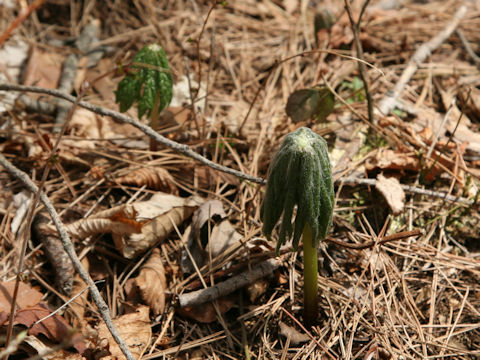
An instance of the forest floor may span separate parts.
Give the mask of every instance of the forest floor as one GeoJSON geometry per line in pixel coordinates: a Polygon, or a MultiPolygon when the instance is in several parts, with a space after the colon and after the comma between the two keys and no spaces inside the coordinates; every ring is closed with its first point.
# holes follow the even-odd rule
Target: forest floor
{"type": "Polygon", "coordinates": [[[110,317],[133,357],[140,359],[478,359],[480,355],[480,244],[478,202],[480,179],[480,57],[480,1],[354,0],[347,8],[343,1],[250,0],[221,2],[201,1],[34,1],[28,2],[0,1],[0,265],[0,359],[120,359],[125,358],[102,318],[110,317]],[[312,329],[303,327],[303,251],[293,252],[288,244],[275,256],[276,231],[269,242],[262,233],[260,213],[269,163],[285,135],[302,126],[309,127],[328,142],[335,190],[334,222],[328,236],[319,246],[318,316],[312,329]],[[122,118],[114,96],[118,84],[136,52],[152,42],[164,47],[174,81],[173,100],[161,116],[156,145],[133,107],[122,118]],[[285,106],[292,92],[320,85],[335,95],[335,109],[323,120],[290,118],[285,106]],[[208,166],[208,161],[236,170],[240,177],[208,166]],[[205,299],[205,289],[218,286],[219,297],[205,299]],[[37,199],[31,191],[35,183],[47,196],[37,199]],[[47,203],[51,203],[59,216],[53,223],[47,203]],[[60,101],[60,93],[76,96],[60,101]],[[95,282],[89,289],[86,274],[95,282]]]}

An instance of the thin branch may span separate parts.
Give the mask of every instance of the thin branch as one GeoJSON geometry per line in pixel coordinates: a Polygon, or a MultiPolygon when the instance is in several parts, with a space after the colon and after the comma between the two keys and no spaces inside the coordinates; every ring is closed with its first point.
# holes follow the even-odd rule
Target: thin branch
{"type": "Polygon", "coordinates": [[[270,274],[281,265],[282,260],[277,258],[275,259],[270,259],[263,262],[252,267],[252,269],[248,271],[235,276],[213,286],[195,291],[178,295],[178,303],[180,307],[192,306],[201,304],[212,301],[222,296],[227,295],[240,288],[270,274]]]}
{"type": "MultiPolygon", "coordinates": [[[[200,155],[192,150],[189,146],[175,142],[161,135],[155,131],[149,126],[121,113],[98,106],[93,105],[87,102],[79,101],[77,105],[101,115],[108,116],[129,124],[137,128],[153,139],[162,144],[184,155],[200,162],[216,170],[224,172],[254,183],[263,184],[267,184],[264,179],[249,175],[234,169],[220,165],[200,155]]],[[[57,90],[41,88],[40,87],[17,85],[4,83],[0,83],[0,90],[41,93],[64,99],[71,102],[76,102],[76,97],[64,93],[57,90]]]]}
{"type": "Polygon", "coordinates": [[[424,234],[426,232],[422,229],[414,229],[416,230],[406,231],[386,236],[381,237],[376,241],[370,241],[365,243],[359,244],[350,243],[330,237],[326,238],[325,241],[347,248],[358,250],[360,250],[374,247],[376,245],[380,245],[386,243],[424,234]]]}
{"type": "MultiPolygon", "coordinates": [[[[345,0],[345,6],[353,32],[354,36],[356,52],[359,59],[363,59],[364,57],[363,50],[360,39],[360,26],[362,17],[370,1],[371,0],[365,0],[363,5],[359,16],[356,22],[353,18],[352,10],[350,5],[349,0],[345,0]]],[[[363,83],[366,96],[367,104],[368,116],[370,123],[374,124],[373,104],[373,100],[370,91],[369,83],[367,78],[365,66],[363,62],[358,62],[358,66],[360,77],[363,83]]]]}
{"type": "MultiPolygon", "coordinates": [[[[474,204],[474,201],[463,197],[450,195],[444,192],[435,191],[423,189],[408,185],[401,184],[402,189],[405,191],[416,194],[427,196],[440,198],[448,201],[455,202],[471,206],[474,204]]],[[[362,185],[375,186],[377,181],[376,179],[349,178],[344,179],[340,179],[339,182],[346,184],[357,185],[362,185]]]]}
{"type": "MultiPolygon", "coordinates": [[[[74,248],[64,225],[55,209],[47,196],[42,192],[40,192],[40,199],[45,206],[51,217],[54,224],[58,231],[64,248],[72,261],[73,265],[85,283],[89,285],[92,297],[101,315],[113,337],[128,360],[135,360],[135,358],[131,353],[123,339],[120,336],[113,322],[107,305],[89,274],[82,265],[80,260],[75,252],[74,248]]],[[[0,165],[4,167],[10,174],[20,180],[30,191],[36,195],[39,193],[38,188],[28,175],[14,166],[0,153],[0,165]]]]}
{"type": "Polygon", "coordinates": [[[461,20],[465,15],[467,11],[467,7],[463,5],[457,10],[452,19],[443,30],[428,42],[419,47],[413,55],[404,71],[392,90],[389,90],[384,98],[380,102],[378,107],[380,114],[386,116],[394,109],[398,100],[406,85],[417,70],[419,65],[423,63],[427,57],[445,41],[449,37],[459,24],[461,20]]]}
{"type": "Polygon", "coordinates": [[[476,65],[476,66],[480,68],[480,57],[475,53],[470,44],[468,40],[461,29],[456,29],[456,33],[465,49],[472,60],[476,65]]]}

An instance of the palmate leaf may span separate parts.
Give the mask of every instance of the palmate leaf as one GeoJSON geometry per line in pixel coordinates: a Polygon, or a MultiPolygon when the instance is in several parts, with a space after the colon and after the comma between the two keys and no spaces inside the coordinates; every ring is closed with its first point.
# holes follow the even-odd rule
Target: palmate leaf
{"type": "Polygon", "coordinates": [[[310,119],[321,122],[325,121],[327,116],[334,110],[335,103],[333,94],[325,87],[313,87],[313,88],[297,90],[290,95],[286,107],[286,113],[291,118],[294,123],[305,121],[310,119]]]}
{"type": "Polygon", "coordinates": [[[173,83],[167,58],[163,49],[158,44],[151,44],[141,49],[134,57],[130,69],[125,78],[120,81],[116,91],[116,102],[119,103],[121,112],[125,112],[137,101],[138,118],[142,118],[145,114],[150,117],[155,105],[155,101],[157,96],[159,101],[158,112],[160,113],[171,102],[173,91],[173,83]]]}

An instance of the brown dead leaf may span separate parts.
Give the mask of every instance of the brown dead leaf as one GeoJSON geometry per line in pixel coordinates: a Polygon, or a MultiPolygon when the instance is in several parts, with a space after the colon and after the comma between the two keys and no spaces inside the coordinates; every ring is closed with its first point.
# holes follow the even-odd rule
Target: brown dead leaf
{"type": "MultiPolygon", "coordinates": [[[[17,305],[20,309],[29,307],[37,305],[42,298],[43,294],[37,290],[33,289],[28,285],[24,283],[20,282],[19,286],[18,295],[16,301],[17,305]]],[[[11,304],[12,298],[14,291],[15,281],[11,281],[7,282],[0,282],[0,314],[4,313],[9,314],[11,309],[11,304]]]]}
{"type": "Polygon", "coordinates": [[[163,313],[165,306],[165,291],[167,287],[164,268],[160,254],[160,250],[156,248],[146,263],[141,267],[139,275],[136,278],[136,284],[140,291],[142,297],[145,302],[150,308],[154,315],[158,315],[163,313]]]}
{"type": "MultiPolygon", "coordinates": [[[[113,321],[119,332],[120,336],[125,342],[134,356],[138,358],[142,352],[149,343],[152,334],[149,316],[149,308],[146,306],[141,306],[133,313],[123,315],[113,321]]],[[[101,359],[123,359],[124,356],[114,339],[112,337],[104,322],[101,322],[98,327],[98,342],[106,341],[111,355],[101,359]]]]}
{"type": "Polygon", "coordinates": [[[151,189],[158,190],[164,192],[173,194],[178,195],[178,188],[175,186],[173,178],[167,170],[163,168],[158,167],[154,168],[143,168],[130,172],[130,173],[115,180],[117,183],[124,184],[139,186],[140,187],[144,185],[151,189]]]}
{"type": "Polygon", "coordinates": [[[81,238],[100,233],[112,233],[117,250],[121,252],[124,257],[131,259],[165,239],[174,229],[174,225],[178,226],[193,213],[196,208],[204,201],[200,198],[194,196],[187,198],[182,198],[174,195],[163,193],[156,193],[148,200],[120,206],[100,212],[96,214],[68,225],[67,230],[71,236],[81,238]]]}
{"type": "Polygon", "coordinates": [[[113,104],[115,103],[115,93],[116,85],[111,76],[107,75],[115,68],[115,64],[113,63],[111,58],[102,58],[95,67],[88,68],[85,77],[88,82],[100,95],[102,99],[113,104]]]}
{"type": "Polygon", "coordinates": [[[412,154],[403,153],[397,152],[393,150],[385,148],[381,148],[376,154],[374,158],[368,159],[365,166],[367,170],[381,169],[382,170],[394,170],[415,171],[419,171],[420,167],[419,160],[412,154]]]}
{"type": "MultiPolygon", "coordinates": [[[[201,323],[211,323],[217,319],[217,314],[214,305],[211,303],[205,303],[200,305],[192,307],[186,307],[177,309],[177,311],[181,316],[192,319],[201,323]]],[[[235,301],[230,298],[220,298],[215,301],[221,314],[225,313],[229,310],[235,305],[235,301]]]]}
{"type": "Polygon", "coordinates": [[[262,278],[247,286],[247,290],[250,301],[253,303],[256,299],[265,293],[268,287],[269,283],[266,279],[262,278]]]}
{"type": "Polygon", "coordinates": [[[42,244],[46,256],[53,268],[55,275],[55,284],[56,288],[61,290],[65,295],[70,295],[72,290],[75,271],[71,260],[64,248],[57,231],[50,223],[50,218],[45,210],[41,210],[35,217],[32,227],[32,232],[37,242],[42,244]]]}
{"type": "Polygon", "coordinates": [[[480,121],[480,89],[474,86],[462,87],[459,92],[459,98],[461,101],[462,109],[466,114],[468,116],[473,120],[480,121]]]}
{"type": "Polygon", "coordinates": [[[85,345],[82,339],[81,335],[74,333],[64,318],[57,314],[51,315],[52,313],[47,304],[40,302],[33,306],[23,308],[18,310],[14,319],[14,325],[20,324],[29,327],[28,334],[31,335],[37,336],[41,334],[45,336],[50,340],[56,343],[61,343],[70,342],[81,354],[85,349],[85,345]],[[35,323],[43,318],[43,320],[36,324],[35,323]]]}
{"type": "MultiPolygon", "coordinates": [[[[63,63],[65,56],[57,52],[43,49],[33,45],[30,52],[25,70],[23,82],[24,85],[33,85],[45,88],[56,89],[61,75],[63,63]]],[[[32,94],[28,95],[32,97],[32,94]]]]}
{"type": "MultiPolygon", "coordinates": [[[[188,242],[187,246],[192,256],[198,267],[205,265],[210,257],[214,258],[238,242],[242,237],[225,217],[227,216],[223,209],[223,204],[217,200],[210,200],[201,205],[192,218],[191,230],[188,237],[188,242]]],[[[194,267],[189,256],[184,252],[182,256],[181,266],[185,272],[194,272],[194,267]]]]}
{"type": "Polygon", "coordinates": [[[377,181],[375,187],[382,195],[385,199],[392,211],[393,215],[398,215],[403,212],[405,204],[405,194],[397,178],[391,177],[387,178],[380,173],[377,177],[377,181]]]}
{"type": "Polygon", "coordinates": [[[280,330],[280,334],[286,337],[286,338],[290,338],[290,342],[294,345],[301,343],[306,342],[310,340],[310,338],[308,335],[301,333],[293,327],[289,326],[281,321],[279,323],[280,330]]]}

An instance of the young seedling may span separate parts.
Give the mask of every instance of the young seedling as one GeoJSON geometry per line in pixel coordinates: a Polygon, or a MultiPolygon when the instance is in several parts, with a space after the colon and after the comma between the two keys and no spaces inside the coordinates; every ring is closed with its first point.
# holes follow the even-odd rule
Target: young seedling
{"type": "Polygon", "coordinates": [[[263,232],[269,240],[273,229],[283,213],[277,246],[277,254],[282,244],[286,243],[293,235],[293,249],[297,251],[300,238],[303,234],[304,286],[304,322],[307,327],[315,324],[317,318],[318,268],[318,247],[319,241],[325,238],[332,223],[334,202],[334,192],[327,146],[325,140],[308,128],[302,127],[287,135],[269,167],[266,195],[261,208],[261,216],[263,223],[263,232]],[[296,206],[296,213],[293,225],[292,218],[296,206]]]}
{"type": "MultiPolygon", "coordinates": [[[[141,49],[134,57],[131,65],[128,69],[125,76],[118,85],[116,92],[116,102],[119,103],[121,112],[127,111],[135,102],[137,103],[138,117],[140,119],[146,114],[150,119],[150,126],[157,131],[160,125],[159,117],[162,110],[167,107],[172,98],[173,88],[173,83],[168,61],[165,53],[161,46],[154,44],[150,44],[141,49]]],[[[151,149],[155,147],[151,142],[151,149]]]]}

